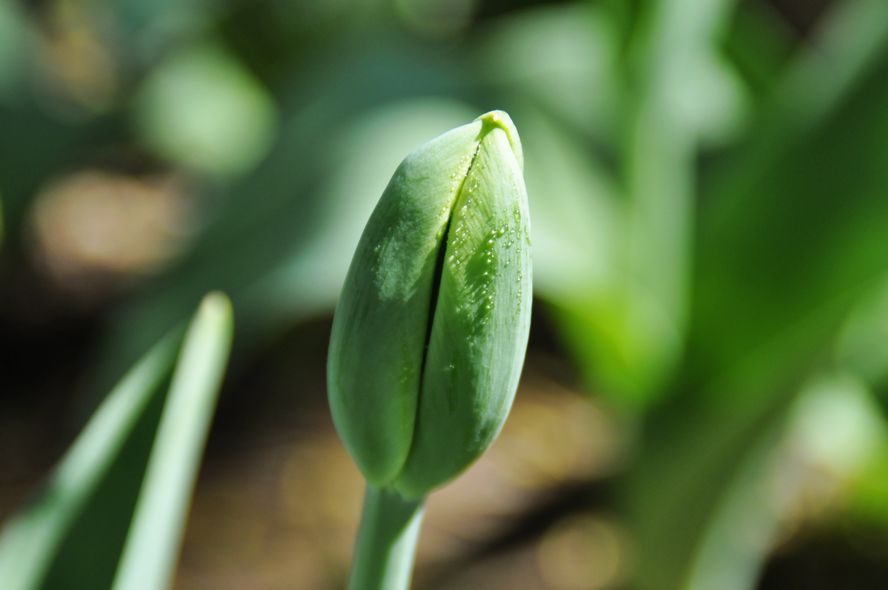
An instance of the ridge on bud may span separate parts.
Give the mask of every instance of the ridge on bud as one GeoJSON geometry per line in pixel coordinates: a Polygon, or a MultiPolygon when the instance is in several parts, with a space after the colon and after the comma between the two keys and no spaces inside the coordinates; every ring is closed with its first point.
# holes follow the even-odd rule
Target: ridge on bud
{"type": "Polygon", "coordinates": [[[529,223],[520,139],[510,117],[502,111],[492,111],[421,146],[400,164],[372,214],[356,250],[334,318],[328,365],[329,401],[337,432],[368,481],[378,487],[390,487],[409,497],[419,497],[461,472],[488,447],[499,431],[509,411],[523,363],[530,323],[531,283],[529,223]]]}

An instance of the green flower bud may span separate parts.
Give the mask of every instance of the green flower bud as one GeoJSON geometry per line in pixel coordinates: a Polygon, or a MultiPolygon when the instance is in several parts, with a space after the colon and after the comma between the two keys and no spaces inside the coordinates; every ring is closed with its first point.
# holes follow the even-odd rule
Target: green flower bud
{"type": "Polygon", "coordinates": [[[486,449],[499,432],[511,406],[523,363],[530,323],[531,287],[529,220],[520,141],[508,114],[494,110],[421,146],[401,163],[383,194],[364,231],[350,268],[334,319],[328,365],[329,400],[337,432],[368,481],[378,487],[392,487],[406,496],[419,497],[462,471],[486,449]]]}

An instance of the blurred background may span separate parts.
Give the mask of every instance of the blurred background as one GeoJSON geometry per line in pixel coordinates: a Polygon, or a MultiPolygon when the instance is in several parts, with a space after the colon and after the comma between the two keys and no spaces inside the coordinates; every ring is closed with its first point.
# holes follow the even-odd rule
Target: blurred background
{"type": "Polygon", "coordinates": [[[416,589],[693,590],[885,588],[888,571],[888,6],[884,0],[58,0],[0,1],[0,521],[5,521],[49,472],[107,390],[151,344],[189,315],[205,291],[220,288],[233,298],[236,314],[235,348],[193,504],[175,589],[335,589],[344,586],[363,491],[361,478],[335,436],[326,404],[324,366],[332,309],[363,225],[398,162],[417,145],[494,107],[509,111],[523,138],[534,239],[535,308],[527,365],[511,417],[495,446],[459,480],[431,497],[415,577],[416,589]]]}

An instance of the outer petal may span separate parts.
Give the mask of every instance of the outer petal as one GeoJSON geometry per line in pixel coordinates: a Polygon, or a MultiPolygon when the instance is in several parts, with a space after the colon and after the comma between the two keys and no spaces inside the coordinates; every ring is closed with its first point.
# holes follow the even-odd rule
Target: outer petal
{"type": "Polygon", "coordinates": [[[480,121],[450,131],[419,148],[402,162],[383,194],[366,227],[351,264],[334,319],[328,362],[329,401],[335,426],[346,447],[368,481],[379,487],[390,482],[401,471],[413,438],[424,351],[429,332],[430,310],[443,239],[454,205],[479,144],[480,121]]]}
{"type": "Polygon", "coordinates": [[[481,118],[485,125],[480,146],[454,210],[448,233],[445,261],[424,370],[413,446],[403,471],[393,485],[406,496],[420,496],[461,472],[485,450],[499,432],[509,412],[523,364],[529,331],[532,294],[528,205],[521,167],[517,133],[504,113],[493,112],[481,118]]]}

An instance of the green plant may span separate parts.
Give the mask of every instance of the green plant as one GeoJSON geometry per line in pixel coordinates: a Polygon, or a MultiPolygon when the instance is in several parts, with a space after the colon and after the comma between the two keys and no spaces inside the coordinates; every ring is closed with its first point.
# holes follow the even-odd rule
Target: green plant
{"type": "Polygon", "coordinates": [[[337,431],[367,480],[367,490],[350,583],[352,590],[407,588],[422,513],[423,497],[461,472],[488,447],[506,420],[522,368],[530,324],[531,275],[529,227],[521,145],[515,128],[507,114],[495,110],[430,142],[408,156],[395,173],[367,225],[352,262],[334,319],[328,367],[329,401],[337,431]]]}
{"type": "Polygon", "coordinates": [[[183,532],[187,507],[229,352],[232,332],[231,304],[223,294],[209,294],[185,332],[177,329],[146,354],[111,392],[45,484],[0,535],[0,579],[5,590],[35,590],[43,588],[70,587],[74,579],[77,587],[123,590],[162,590],[169,586],[183,532]]]}
{"type": "MultiPolygon", "coordinates": [[[[783,465],[799,403],[809,399],[812,380],[841,389],[836,373],[864,380],[870,416],[888,429],[888,357],[885,353],[888,187],[888,1],[842,0],[808,3],[765,0],[620,0],[502,3],[466,1],[464,19],[443,36],[425,36],[441,19],[416,8],[450,4],[417,0],[352,3],[221,2],[112,0],[106,3],[0,3],[0,184],[5,231],[0,256],[0,331],[11,349],[25,351],[31,326],[19,324],[33,295],[82,320],[82,305],[45,281],[28,285],[34,259],[29,229],[49,185],[88,165],[142,179],[143,172],[168,171],[187,180],[193,232],[171,264],[113,296],[88,301],[90,328],[108,327],[97,367],[85,367],[77,393],[103,393],[160,338],[191,313],[194,301],[211,288],[225,290],[238,308],[240,362],[247,368],[308,318],[326,317],[334,305],[362,229],[397,162],[420,142],[470,119],[488,104],[503,105],[520,125],[527,161],[525,173],[534,225],[534,293],[547,354],[570,355],[577,386],[617,415],[618,442],[627,448],[615,470],[580,482],[584,505],[607,514],[624,530],[633,551],[625,586],[645,590],[743,590],[769,586],[775,539],[804,532],[814,520],[796,521],[799,504],[777,506],[768,491],[794,470],[783,465]],[[248,122],[251,137],[226,144],[248,122]],[[209,151],[187,149],[197,138],[209,151]]],[[[866,509],[867,518],[830,533],[852,541],[856,566],[871,526],[887,532],[888,435],[870,465],[845,464],[848,489],[823,516],[866,509]]],[[[6,355],[0,373],[4,420],[17,421],[17,406],[41,395],[40,379],[19,382],[6,355]]],[[[494,570],[513,555],[514,544],[477,554],[479,570],[494,570]]],[[[818,579],[824,588],[854,586],[868,571],[855,567],[856,579],[818,579]]],[[[827,419],[820,430],[836,454],[843,442],[827,419]]],[[[844,557],[831,554],[823,565],[847,577],[844,557]]],[[[291,386],[290,403],[308,400],[312,388],[291,386]]],[[[515,518],[536,518],[536,502],[515,518]]],[[[243,560],[244,575],[265,577],[243,560]]],[[[70,408],[94,402],[71,395],[70,408]]],[[[313,589],[320,581],[293,580],[313,589]]]]}

